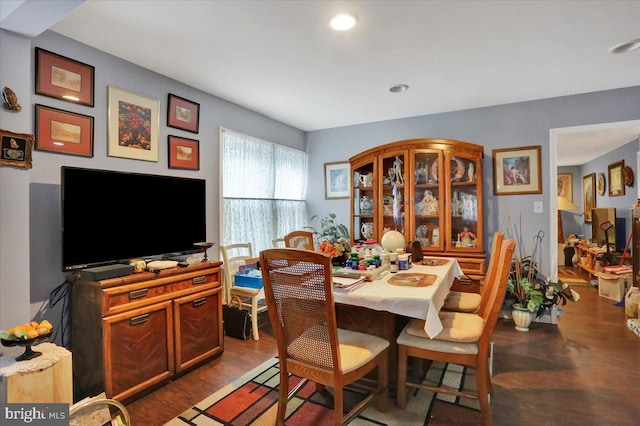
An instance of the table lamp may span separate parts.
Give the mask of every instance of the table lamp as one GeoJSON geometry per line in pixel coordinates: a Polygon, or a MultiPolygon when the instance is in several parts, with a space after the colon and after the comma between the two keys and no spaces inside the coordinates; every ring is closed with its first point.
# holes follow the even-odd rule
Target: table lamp
{"type": "Polygon", "coordinates": [[[558,200],[557,206],[558,214],[558,243],[564,243],[565,241],[563,229],[561,212],[567,210],[576,210],[580,209],[565,196],[558,195],[558,200]]]}

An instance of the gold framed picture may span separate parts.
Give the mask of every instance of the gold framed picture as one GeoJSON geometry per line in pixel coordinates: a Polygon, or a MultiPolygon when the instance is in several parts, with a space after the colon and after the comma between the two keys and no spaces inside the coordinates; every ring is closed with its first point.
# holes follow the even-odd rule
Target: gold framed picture
{"type": "Polygon", "coordinates": [[[625,195],[625,187],[623,178],[624,160],[615,163],[609,164],[608,169],[609,191],[609,196],[612,197],[617,196],[621,196],[625,195]]]}
{"type": "Polygon", "coordinates": [[[541,153],[541,146],[526,146],[526,147],[499,149],[493,150],[494,180],[494,195],[542,194],[541,153]]]}
{"type": "Polygon", "coordinates": [[[573,202],[573,173],[558,173],[557,178],[557,195],[566,197],[569,201],[573,202]]]}
{"type": "Polygon", "coordinates": [[[592,209],[596,207],[596,176],[594,172],[583,177],[583,199],[584,219],[585,223],[592,223],[592,209]]]}

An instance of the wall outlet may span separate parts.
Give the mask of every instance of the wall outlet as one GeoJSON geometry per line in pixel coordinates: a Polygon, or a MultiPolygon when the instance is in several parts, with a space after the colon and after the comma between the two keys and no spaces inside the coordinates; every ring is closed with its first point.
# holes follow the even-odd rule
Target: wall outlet
{"type": "Polygon", "coordinates": [[[541,201],[535,201],[534,204],[534,213],[543,213],[543,202],[541,201]]]}

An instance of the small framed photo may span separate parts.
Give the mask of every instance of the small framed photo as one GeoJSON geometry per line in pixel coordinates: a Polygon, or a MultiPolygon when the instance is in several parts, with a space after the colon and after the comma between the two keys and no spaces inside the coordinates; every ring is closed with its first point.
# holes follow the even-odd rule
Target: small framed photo
{"type": "Polygon", "coordinates": [[[0,162],[0,166],[11,166],[20,168],[31,169],[32,167],[32,152],[35,136],[31,134],[17,133],[11,132],[7,130],[0,129],[0,143],[1,141],[0,162]]]}
{"type": "Polygon", "coordinates": [[[573,202],[573,190],[572,186],[573,182],[573,173],[558,173],[557,178],[557,195],[566,197],[569,201],[573,202]]]}
{"type": "Polygon", "coordinates": [[[625,195],[625,187],[623,177],[624,164],[624,160],[615,163],[609,164],[608,169],[609,191],[609,196],[612,197],[617,196],[621,196],[625,195]]]}
{"type": "Polygon", "coordinates": [[[199,133],[199,116],[200,104],[194,102],[170,93],[168,96],[167,119],[167,126],[195,133],[199,133]]]}
{"type": "Polygon", "coordinates": [[[159,106],[159,100],[129,92],[113,86],[108,86],[108,156],[118,157],[158,162],[159,106]]]}
{"type": "Polygon", "coordinates": [[[605,195],[606,185],[606,178],[604,173],[599,173],[597,174],[596,183],[597,191],[598,195],[603,196],[605,195]]]}
{"type": "Polygon", "coordinates": [[[94,137],[94,118],[89,116],[62,110],[42,105],[36,104],[35,117],[36,141],[35,149],[41,151],[46,151],[80,156],[89,157],[93,157],[94,137]]]}
{"type": "Polygon", "coordinates": [[[37,47],[35,49],[35,93],[69,102],[85,105],[92,107],[94,106],[94,93],[95,71],[94,67],[37,47]]]}
{"type": "Polygon", "coordinates": [[[351,185],[350,182],[350,162],[335,162],[333,163],[324,163],[325,189],[325,199],[334,199],[349,198],[351,185]]]}
{"type": "Polygon", "coordinates": [[[199,170],[199,141],[196,140],[169,135],[168,138],[168,148],[169,168],[174,169],[178,169],[199,170]]]}
{"type": "Polygon", "coordinates": [[[592,209],[596,207],[596,176],[594,172],[583,177],[583,199],[584,219],[585,223],[592,223],[592,209]]]}
{"type": "Polygon", "coordinates": [[[494,195],[542,194],[541,146],[529,146],[524,147],[493,150],[494,180],[494,195]]]}

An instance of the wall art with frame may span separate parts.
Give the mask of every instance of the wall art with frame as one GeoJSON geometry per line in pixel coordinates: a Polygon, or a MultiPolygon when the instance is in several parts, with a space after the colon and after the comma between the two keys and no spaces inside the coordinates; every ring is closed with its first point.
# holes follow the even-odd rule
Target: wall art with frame
{"type": "Polygon", "coordinates": [[[523,147],[502,149],[493,150],[494,180],[494,195],[500,195],[533,194],[542,194],[541,153],[541,146],[527,146],[523,147]]]}
{"type": "Polygon", "coordinates": [[[199,170],[199,141],[196,140],[170,135],[168,137],[168,154],[169,168],[174,169],[178,169],[199,170]]]}
{"type": "Polygon", "coordinates": [[[324,164],[325,188],[325,199],[334,199],[349,198],[351,185],[350,180],[350,162],[333,162],[324,164]]]}
{"type": "Polygon", "coordinates": [[[90,106],[94,106],[95,67],[58,54],[36,47],[35,52],[35,93],[69,102],[90,106]]]}
{"type": "Polygon", "coordinates": [[[94,139],[94,118],[89,116],[42,105],[36,104],[35,124],[36,134],[36,139],[35,150],[44,151],[74,155],[88,157],[93,157],[94,139]]]}
{"type": "Polygon", "coordinates": [[[592,209],[597,207],[596,198],[596,176],[594,172],[583,177],[583,200],[584,222],[587,223],[592,223],[592,209]]]}
{"type": "Polygon", "coordinates": [[[625,195],[625,187],[623,178],[624,160],[610,164],[608,166],[609,194],[608,192],[609,197],[621,196],[625,195]]]}
{"type": "Polygon", "coordinates": [[[33,134],[17,133],[2,129],[0,129],[0,166],[9,166],[28,169],[32,169],[32,151],[35,137],[33,134]]]}
{"type": "Polygon", "coordinates": [[[569,201],[573,202],[573,173],[558,173],[557,178],[557,196],[565,196],[569,201]]]}
{"type": "Polygon", "coordinates": [[[169,93],[168,97],[167,118],[167,126],[195,133],[199,133],[199,118],[200,104],[186,99],[173,94],[169,93]]]}
{"type": "Polygon", "coordinates": [[[158,162],[159,106],[159,100],[127,91],[113,86],[108,86],[108,156],[151,161],[158,162]]]}

